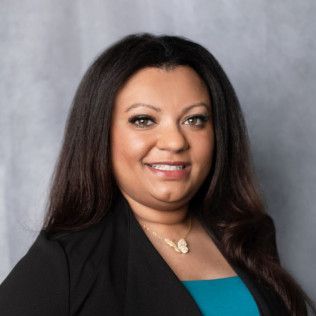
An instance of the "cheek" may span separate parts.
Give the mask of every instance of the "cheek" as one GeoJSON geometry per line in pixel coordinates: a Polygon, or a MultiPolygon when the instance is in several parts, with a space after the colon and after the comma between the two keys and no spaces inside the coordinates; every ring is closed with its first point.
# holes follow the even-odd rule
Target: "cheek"
{"type": "Polygon", "coordinates": [[[205,133],[198,136],[198,139],[192,140],[192,144],[194,144],[194,148],[195,156],[198,159],[204,160],[208,160],[212,157],[214,149],[214,141],[215,143],[214,133],[212,129],[205,131],[205,133]]]}
{"type": "Polygon", "coordinates": [[[146,154],[150,148],[150,142],[151,144],[150,138],[135,132],[134,133],[127,129],[122,128],[114,129],[111,146],[112,150],[112,156],[115,164],[122,163],[129,165],[133,165],[140,162],[141,160],[146,154]]]}
{"type": "Polygon", "coordinates": [[[210,168],[212,161],[213,154],[214,150],[214,136],[212,132],[205,135],[195,142],[194,151],[194,156],[195,160],[199,162],[200,166],[203,168],[210,168]],[[211,138],[210,136],[211,133],[211,138]]]}

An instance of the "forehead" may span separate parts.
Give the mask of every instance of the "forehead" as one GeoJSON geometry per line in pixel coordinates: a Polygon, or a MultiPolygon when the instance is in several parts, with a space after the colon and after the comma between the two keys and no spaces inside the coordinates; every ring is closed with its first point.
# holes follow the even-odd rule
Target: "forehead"
{"type": "Polygon", "coordinates": [[[195,70],[188,66],[178,66],[174,68],[166,70],[166,69],[154,67],[147,67],[140,70],[133,74],[120,89],[117,94],[115,100],[115,106],[123,110],[133,103],[147,103],[156,105],[160,107],[173,105],[178,107],[182,105],[185,106],[189,103],[194,103],[201,102],[210,103],[208,90],[202,78],[197,74],[195,70]]]}

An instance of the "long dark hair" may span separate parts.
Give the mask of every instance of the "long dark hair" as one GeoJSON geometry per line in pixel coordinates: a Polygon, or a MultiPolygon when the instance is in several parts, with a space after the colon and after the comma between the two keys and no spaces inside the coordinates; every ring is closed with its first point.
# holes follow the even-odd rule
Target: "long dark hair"
{"type": "Polygon", "coordinates": [[[117,91],[136,71],[146,67],[172,68],[178,65],[186,65],[192,67],[203,79],[209,91],[212,103],[213,121],[215,132],[215,148],[213,165],[209,175],[190,203],[199,202],[208,224],[216,234],[228,258],[245,268],[256,277],[270,287],[281,299],[291,315],[307,315],[306,301],[316,314],[316,309],[312,301],[294,279],[281,266],[276,244],[275,228],[272,218],[266,213],[264,203],[258,188],[250,156],[249,143],[245,122],[239,103],[233,88],[222,68],[210,52],[200,45],[183,37],[171,36],[157,36],[147,33],[140,33],[126,36],[103,52],[92,64],[85,74],[76,92],[68,118],[62,147],[53,176],[43,228],[48,232],[81,230],[99,222],[110,209],[118,190],[111,168],[110,129],[113,104],[117,91]]]}

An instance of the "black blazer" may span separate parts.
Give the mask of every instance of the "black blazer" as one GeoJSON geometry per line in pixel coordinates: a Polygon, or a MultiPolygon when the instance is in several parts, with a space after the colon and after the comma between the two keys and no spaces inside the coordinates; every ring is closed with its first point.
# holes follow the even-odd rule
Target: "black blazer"
{"type": "MultiPolygon", "coordinates": [[[[112,210],[105,216],[101,222],[85,230],[78,232],[55,233],[52,237],[42,230],[28,252],[16,265],[11,272],[0,286],[0,316],[65,316],[76,315],[80,316],[131,315],[150,315],[195,316],[202,315],[194,300],[178,278],[151,243],[139,224],[125,198],[120,193],[112,210]]],[[[283,305],[273,292],[254,279],[244,270],[228,261],[236,272],[242,279],[252,294],[262,315],[266,316],[278,315],[287,315],[283,305]]],[[[221,252],[220,245],[210,230],[207,230],[221,252]]]]}

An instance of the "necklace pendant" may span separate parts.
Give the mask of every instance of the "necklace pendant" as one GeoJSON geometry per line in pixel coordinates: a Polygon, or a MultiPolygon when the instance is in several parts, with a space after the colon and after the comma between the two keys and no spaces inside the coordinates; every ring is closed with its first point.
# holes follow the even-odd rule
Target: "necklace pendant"
{"type": "Polygon", "coordinates": [[[183,238],[181,239],[176,243],[167,238],[165,238],[164,241],[176,251],[176,252],[184,254],[188,252],[189,250],[187,243],[183,238]]]}
{"type": "Polygon", "coordinates": [[[177,247],[181,252],[182,253],[184,254],[188,252],[189,250],[186,240],[182,238],[183,239],[180,239],[177,243],[177,247]]]}

